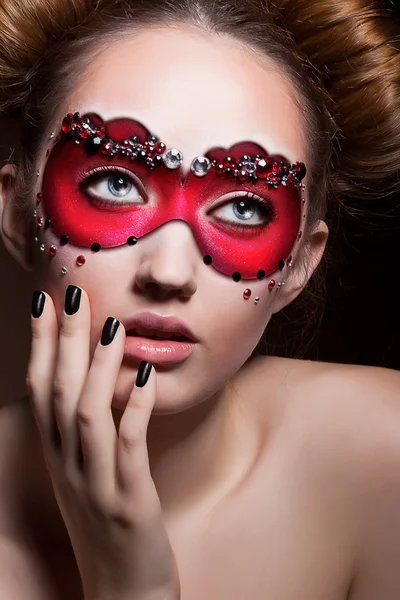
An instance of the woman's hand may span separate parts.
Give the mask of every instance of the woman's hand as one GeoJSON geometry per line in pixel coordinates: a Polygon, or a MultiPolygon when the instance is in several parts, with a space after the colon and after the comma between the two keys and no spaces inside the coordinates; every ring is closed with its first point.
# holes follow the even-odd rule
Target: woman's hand
{"type": "Polygon", "coordinates": [[[90,310],[88,295],[79,288],[69,286],[59,329],[53,301],[47,293],[35,292],[32,307],[32,344],[27,376],[27,384],[34,416],[40,432],[46,464],[50,474],[56,498],[70,537],[80,572],[85,598],[89,600],[174,600],[180,597],[179,575],[175,558],[162,518],[161,504],[150,471],[146,440],[147,427],[156,398],[156,373],[150,364],[143,362],[140,366],[137,380],[121,419],[118,434],[112,417],[111,402],[124,351],[125,333],[124,326],[115,319],[108,318],[90,365],[90,310]],[[147,374],[149,380],[142,388],[136,385],[145,382],[147,374]]]}

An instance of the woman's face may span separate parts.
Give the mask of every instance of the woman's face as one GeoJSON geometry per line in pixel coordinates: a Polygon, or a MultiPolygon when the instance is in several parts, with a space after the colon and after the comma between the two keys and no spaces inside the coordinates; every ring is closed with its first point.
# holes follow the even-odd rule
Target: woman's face
{"type": "Polygon", "coordinates": [[[291,87],[274,65],[262,64],[255,54],[233,41],[182,29],[141,31],[108,47],[90,64],[90,71],[71,91],[38,157],[40,205],[33,199],[37,216],[50,219],[51,227],[39,226],[35,246],[35,259],[41,287],[53,297],[59,315],[63,309],[66,287],[71,284],[81,287],[88,293],[91,307],[91,350],[93,354],[107,316],[118,318],[128,330],[132,318],[143,312],[182,319],[198,339],[191,352],[172,363],[164,363],[166,352],[146,353],[144,341],[139,356],[132,356],[132,336],[127,339],[127,351],[118,376],[113,405],[122,409],[130,396],[141,357],[153,363],[158,373],[158,394],[154,413],[179,412],[209,397],[224,385],[250,356],[273,312],[280,308],[290,294],[291,279],[282,287],[299,258],[299,239],[308,205],[307,190],[290,182],[271,189],[262,179],[252,183],[212,170],[203,177],[190,172],[193,159],[208,155],[219,163],[230,155],[237,161],[244,155],[281,156],[290,164],[302,161],[307,165],[305,134],[291,87]],[[164,163],[154,168],[128,157],[88,153],[84,145],[58,136],[66,113],[91,114],[93,122],[105,125],[105,135],[118,142],[133,135],[155,134],[170,149],[179,149],[184,159],[177,170],[164,163]],[[237,282],[231,275],[238,271],[243,277],[237,282]],[[68,244],[59,242],[62,235],[69,236],[68,244]],[[256,278],[260,270],[265,270],[265,278],[256,278]],[[114,170],[92,173],[100,167],[114,170]],[[136,237],[137,243],[126,243],[129,237],[136,237]],[[212,264],[204,262],[205,255],[211,256],[212,264]]]}

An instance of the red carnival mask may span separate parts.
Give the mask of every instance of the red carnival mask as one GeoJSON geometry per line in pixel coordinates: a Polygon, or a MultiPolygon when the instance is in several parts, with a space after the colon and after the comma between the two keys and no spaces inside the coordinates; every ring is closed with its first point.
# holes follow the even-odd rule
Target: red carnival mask
{"type": "Polygon", "coordinates": [[[183,179],[182,168],[182,155],[178,150],[170,149],[138,122],[127,118],[121,118],[105,122],[96,114],[88,114],[82,117],[77,113],[65,116],[60,135],[48,158],[43,177],[42,202],[52,231],[60,237],[62,244],[69,242],[77,246],[89,248],[96,252],[101,249],[136,243],[138,239],[166,223],[177,219],[186,222],[190,227],[206,263],[237,281],[241,279],[261,279],[281,268],[301,235],[302,213],[301,181],[307,172],[303,163],[291,164],[281,156],[271,156],[260,146],[252,142],[240,142],[227,149],[217,147],[194,159],[187,175],[183,179]],[[112,204],[92,196],[84,189],[95,176],[102,179],[117,175],[131,180],[137,189],[139,202],[122,203],[116,194],[112,204]],[[259,207],[267,222],[260,225],[246,225],[246,219],[236,223],[210,217],[209,211],[230,203],[239,205],[243,212],[238,214],[239,218],[251,214],[244,208],[249,204],[259,207]],[[232,195],[223,203],[216,201],[227,194],[232,195]]]}

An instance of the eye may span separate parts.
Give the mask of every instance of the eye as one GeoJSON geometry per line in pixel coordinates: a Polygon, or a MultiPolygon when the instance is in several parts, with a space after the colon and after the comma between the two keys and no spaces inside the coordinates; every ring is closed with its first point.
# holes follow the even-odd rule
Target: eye
{"type": "Polygon", "coordinates": [[[235,227],[246,229],[266,227],[273,219],[275,215],[272,204],[267,200],[261,198],[250,192],[241,196],[237,196],[214,211],[214,214],[217,213],[217,220],[235,227]]]}
{"type": "Polygon", "coordinates": [[[134,174],[120,167],[113,167],[99,167],[91,171],[86,179],[81,183],[81,187],[85,194],[100,204],[108,205],[123,206],[133,204],[142,199],[144,194],[139,193],[140,182],[134,179],[134,174]]]}

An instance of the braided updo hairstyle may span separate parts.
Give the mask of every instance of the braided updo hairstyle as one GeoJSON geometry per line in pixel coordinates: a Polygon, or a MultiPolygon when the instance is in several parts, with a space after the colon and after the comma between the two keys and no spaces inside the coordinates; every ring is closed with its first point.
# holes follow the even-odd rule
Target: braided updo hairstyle
{"type": "MultiPolygon", "coordinates": [[[[399,25],[393,13],[375,0],[243,0],[105,0],[16,0],[0,0],[0,111],[12,115],[18,114],[23,123],[20,144],[13,149],[18,168],[17,193],[22,213],[31,204],[35,187],[36,154],[60,106],[77,79],[84,74],[94,55],[116,40],[142,27],[187,24],[208,32],[227,35],[275,60],[295,91],[297,103],[302,109],[311,153],[307,158],[310,205],[302,244],[306,247],[307,237],[319,219],[329,220],[329,215],[337,212],[338,207],[351,208],[355,201],[382,198],[399,190],[400,140],[400,56],[399,25]]],[[[317,314],[315,302],[323,285],[319,269],[308,287],[311,293],[301,295],[298,303],[306,306],[308,320],[317,314]]],[[[264,335],[254,353],[259,353],[265,342],[264,335]]]]}

